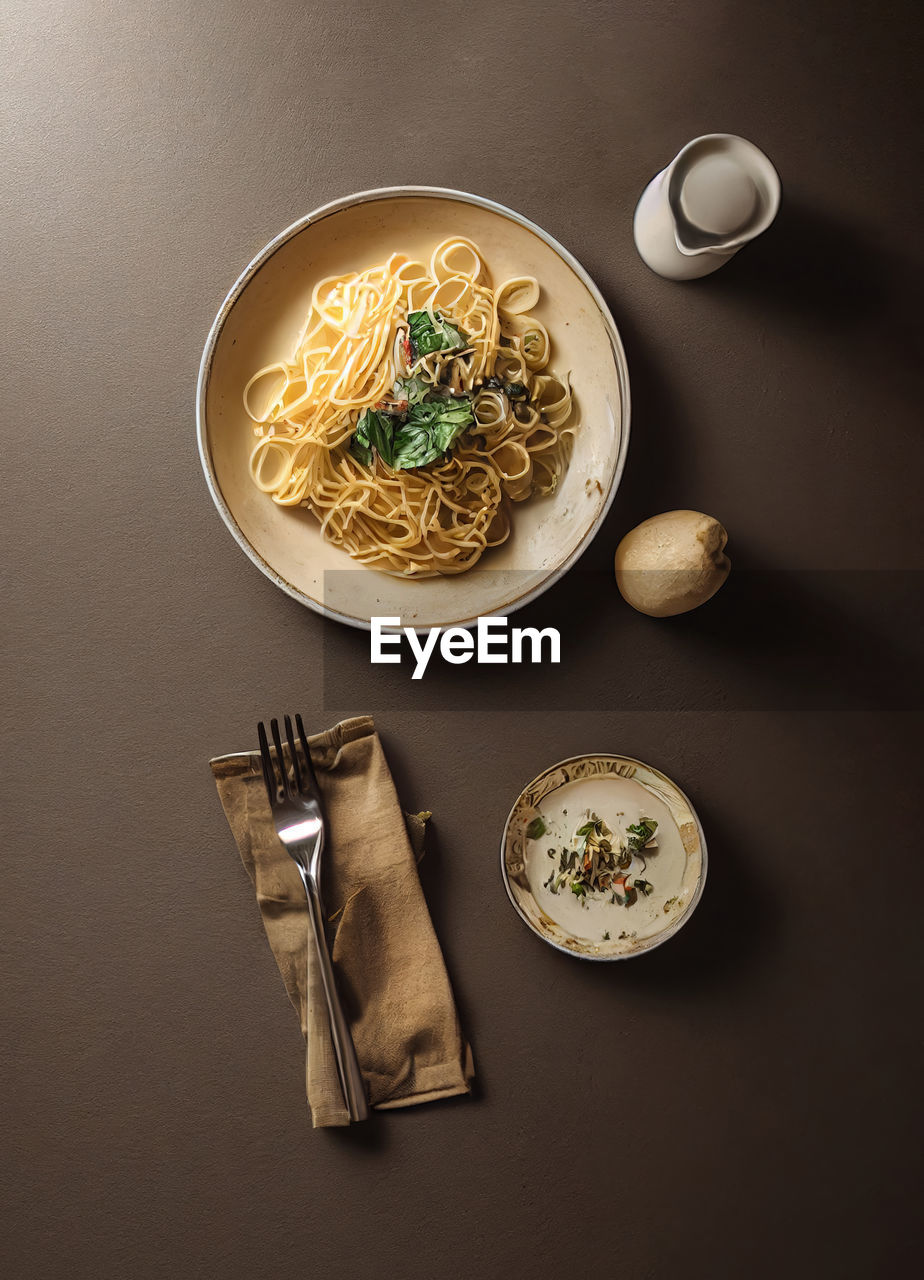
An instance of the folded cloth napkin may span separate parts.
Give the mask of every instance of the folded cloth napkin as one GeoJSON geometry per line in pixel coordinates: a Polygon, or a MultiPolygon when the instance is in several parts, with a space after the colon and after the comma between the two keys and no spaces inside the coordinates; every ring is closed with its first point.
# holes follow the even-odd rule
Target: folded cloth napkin
{"type": "MultiPolygon", "coordinates": [[[[382,1109],[400,1107],[468,1092],[473,1074],[472,1054],[462,1035],[451,989],[417,873],[427,815],[404,817],[373,720],[358,716],[310,738],[309,744],[328,820],[329,841],[323,856],[322,889],[329,922],[336,925],[332,948],[333,964],[371,1106],[382,1109]]],[[[210,763],[224,810],[246,869],[254,885],[266,933],[307,1042],[306,1089],[315,1128],[350,1123],[340,1088],[317,957],[310,939],[305,892],[296,867],[275,834],[258,751],[215,758],[210,763]]]]}

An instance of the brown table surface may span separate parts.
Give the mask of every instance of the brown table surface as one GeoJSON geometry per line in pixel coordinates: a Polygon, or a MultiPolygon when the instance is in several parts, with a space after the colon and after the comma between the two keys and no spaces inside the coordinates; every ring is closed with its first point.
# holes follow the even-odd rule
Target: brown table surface
{"type": "Polygon", "coordinates": [[[482,3],[122,3],[10,0],[4,160],[4,675],[3,1036],[5,1161],[0,1256],[10,1277],[344,1276],[897,1276],[909,1251],[919,1157],[920,758],[921,381],[913,334],[921,310],[919,12],[912,3],[482,3]],[[364,635],[325,621],[276,590],[241,554],[213,509],[196,458],[193,388],[211,318],[240,269],[270,237],[313,207],[351,191],[404,182],[461,187],[514,206],[564,241],[600,283],[625,338],[634,398],[629,466],[608,520],[580,567],[519,619],[553,621],[564,635],[560,670],[446,668],[412,687],[405,669],[371,669],[364,635]],[[319,722],[375,713],[406,805],[434,809],[435,845],[421,873],[479,1069],[476,1097],[384,1115],[348,1133],[313,1132],[306,1121],[300,1039],[206,765],[210,755],[252,746],[256,719],[293,708],[319,722]],[[711,874],[700,910],[680,936],[646,959],[603,967],[570,960],[535,940],[510,909],[498,876],[498,834],[518,788],[554,759],[601,748],[650,760],[688,789],[707,829],[711,874]],[[631,213],[644,184],[691,136],[736,131],[763,146],[781,171],[785,204],[775,227],[714,278],[684,286],[654,277],[632,250],[631,213]],[[718,515],[730,529],[733,577],[709,607],[666,624],[635,616],[613,589],[610,557],[622,532],[653,512],[687,505],[718,515]]]}

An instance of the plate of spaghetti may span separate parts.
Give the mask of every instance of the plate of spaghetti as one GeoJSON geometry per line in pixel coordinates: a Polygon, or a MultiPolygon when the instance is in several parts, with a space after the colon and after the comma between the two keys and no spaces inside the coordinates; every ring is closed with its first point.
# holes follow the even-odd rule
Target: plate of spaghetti
{"type": "Polygon", "coordinates": [[[200,367],[197,412],[200,455],[209,489],[223,519],[245,552],[278,586],[314,609],[362,628],[375,616],[394,616],[415,627],[468,625],[481,616],[508,612],[536,597],[573,564],[605,517],[622,473],[628,437],[628,379],[618,331],[601,296],[579,263],[547,233],[509,209],[466,193],[427,188],[399,188],[361,193],[317,209],[271,241],[240,276],[212,325],[200,367]]]}

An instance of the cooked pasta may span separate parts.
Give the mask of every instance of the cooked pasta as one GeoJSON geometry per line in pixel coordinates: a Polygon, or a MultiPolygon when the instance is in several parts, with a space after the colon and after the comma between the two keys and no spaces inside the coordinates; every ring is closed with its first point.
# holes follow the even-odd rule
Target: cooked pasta
{"type": "Polygon", "coordinates": [[[474,566],[486,549],[505,541],[510,532],[509,504],[554,491],[563,471],[574,426],[574,407],[569,378],[549,371],[550,340],[544,325],[530,313],[539,300],[539,284],[532,276],[513,277],[493,288],[479,248],[469,239],[454,236],[436,246],[427,265],[399,253],[363,271],[323,279],[314,287],[309,314],[292,358],[261,368],[247,383],[243,400],[257,439],[250,456],[253,480],[280,505],[308,507],[320,521],[323,536],[366,565],[410,578],[457,573],[474,566]]]}

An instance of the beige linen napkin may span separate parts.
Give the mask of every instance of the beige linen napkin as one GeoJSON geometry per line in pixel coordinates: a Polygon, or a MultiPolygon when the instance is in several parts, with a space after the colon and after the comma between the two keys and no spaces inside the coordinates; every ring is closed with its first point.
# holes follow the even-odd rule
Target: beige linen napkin
{"type": "MultiPolygon", "coordinates": [[[[309,741],[329,824],[329,842],[324,854],[321,884],[327,915],[336,926],[331,955],[371,1106],[394,1108],[468,1092],[473,1074],[471,1052],[461,1033],[450,984],[419,881],[412,839],[421,854],[426,814],[404,819],[378,735],[369,716],[345,720],[309,741]]],[[[306,1089],[315,1128],[350,1123],[339,1084],[317,959],[311,944],[305,893],[297,869],[274,832],[258,751],[216,758],[210,762],[222,804],[256,894],[268,939],[307,1040],[306,1089]]]]}

